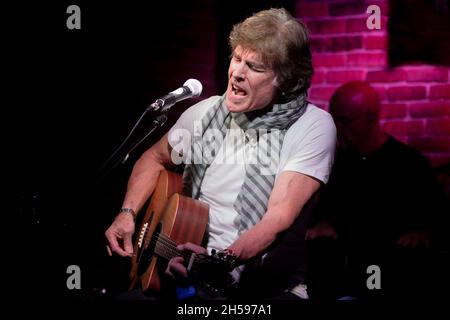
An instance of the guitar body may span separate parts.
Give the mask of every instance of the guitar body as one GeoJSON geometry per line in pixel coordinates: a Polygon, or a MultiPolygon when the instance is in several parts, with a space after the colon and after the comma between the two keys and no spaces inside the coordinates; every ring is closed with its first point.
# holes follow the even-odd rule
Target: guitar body
{"type": "Polygon", "coordinates": [[[182,188],[182,179],[180,175],[167,171],[162,171],[158,179],[156,187],[139,229],[136,230],[136,236],[130,274],[131,281],[130,290],[140,286],[144,292],[149,291],[159,292],[161,289],[161,281],[158,268],[160,256],[156,253],[160,249],[161,236],[164,239],[168,238],[177,243],[184,243],[189,242],[200,245],[202,242],[208,220],[209,209],[207,205],[201,202],[179,194],[182,188]]]}

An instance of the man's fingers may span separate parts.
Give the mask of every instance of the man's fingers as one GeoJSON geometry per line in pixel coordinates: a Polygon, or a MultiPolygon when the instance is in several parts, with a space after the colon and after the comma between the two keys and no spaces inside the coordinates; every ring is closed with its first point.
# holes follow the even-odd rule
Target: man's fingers
{"type": "Polygon", "coordinates": [[[193,252],[197,254],[204,254],[206,251],[206,249],[202,247],[192,243],[188,242],[189,243],[182,244],[177,246],[177,249],[180,250],[188,250],[193,252]]]}
{"type": "Polygon", "coordinates": [[[115,246],[111,245],[111,250],[119,255],[123,257],[128,257],[131,255],[125,251],[119,246],[115,246]]]}
{"type": "Polygon", "coordinates": [[[116,236],[110,232],[109,233],[109,230],[105,232],[105,235],[109,243],[109,247],[110,251],[116,252],[116,249],[114,248],[120,248],[117,240],[116,236]]]}
{"type": "MultiPolygon", "coordinates": [[[[183,257],[175,257],[170,260],[166,269],[165,273],[173,278],[180,277],[180,276],[186,278],[188,275],[187,268],[183,265],[184,259],[183,257]]],[[[192,252],[196,254],[202,254],[206,252],[206,249],[202,247],[192,243],[185,243],[177,246],[177,249],[181,251],[188,251],[192,252]]]]}
{"type": "Polygon", "coordinates": [[[117,240],[118,239],[116,235],[111,233],[107,231],[105,234],[106,237],[109,243],[109,245],[110,251],[114,252],[121,256],[125,257],[130,256],[130,254],[123,250],[120,246],[117,240]]]}
{"type": "Polygon", "coordinates": [[[127,252],[129,256],[132,256],[133,252],[133,245],[132,241],[131,236],[126,236],[124,239],[124,247],[126,254],[127,252]]]}
{"type": "Polygon", "coordinates": [[[175,257],[170,260],[166,269],[165,273],[173,278],[180,275],[186,278],[188,276],[187,271],[183,264],[184,260],[182,257],[175,257]]]}

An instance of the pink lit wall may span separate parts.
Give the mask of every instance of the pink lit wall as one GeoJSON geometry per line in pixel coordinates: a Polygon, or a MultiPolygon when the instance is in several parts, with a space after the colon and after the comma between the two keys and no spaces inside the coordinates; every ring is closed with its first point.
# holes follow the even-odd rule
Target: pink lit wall
{"type": "Polygon", "coordinates": [[[381,116],[384,129],[389,133],[424,153],[430,160],[434,167],[450,162],[450,67],[418,63],[404,65],[391,69],[388,65],[388,41],[389,5],[388,0],[357,1],[347,0],[312,1],[297,0],[295,15],[304,20],[310,30],[312,37],[313,62],[315,69],[313,84],[309,92],[309,97],[312,102],[326,109],[328,108],[328,101],[335,89],[344,83],[353,80],[368,80],[380,94],[382,104],[381,116]],[[366,25],[366,21],[369,16],[366,12],[367,6],[377,4],[381,10],[381,30],[369,30],[366,25]]]}

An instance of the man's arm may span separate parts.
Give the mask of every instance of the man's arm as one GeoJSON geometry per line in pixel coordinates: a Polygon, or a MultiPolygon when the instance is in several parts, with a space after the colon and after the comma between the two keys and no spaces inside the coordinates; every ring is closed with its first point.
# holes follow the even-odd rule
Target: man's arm
{"type": "MultiPolygon", "coordinates": [[[[137,214],[152,193],[156,185],[157,180],[160,173],[165,167],[171,164],[170,150],[170,146],[168,142],[168,135],[166,134],[155,144],[144,153],[135,164],[130,177],[128,181],[127,190],[122,208],[132,208],[137,214]]],[[[114,252],[122,256],[131,256],[133,252],[132,237],[135,226],[133,218],[130,214],[119,214],[105,233],[110,249],[114,252]],[[123,243],[119,243],[121,239],[123,243]]]]}
{"type": "Polygon", "coordinates": [[[122,207],[131,208],[136,212],[138,212],[153,192],[158,178],[161,171],[171,164],[172,164],[170,156],[170,146],[168,142],[167,133],[155,144],[145,152],[142,155],[135,164],[127,185],[127,190],[122,207]]]}
{"type": "Polygon", "coordinates": [[[260,222],[246,232],[242,234],[240,238],[233,243],[230,248],[238,257],[242,262],[257,255],[264,251],[276,238],[279,233],[289,228],[301,211],[303,207],[311,197],[320,187],[320,182],[314,178],[294,171],[283,171],[276,181],[269,200],[267,211],[260,222]]]}

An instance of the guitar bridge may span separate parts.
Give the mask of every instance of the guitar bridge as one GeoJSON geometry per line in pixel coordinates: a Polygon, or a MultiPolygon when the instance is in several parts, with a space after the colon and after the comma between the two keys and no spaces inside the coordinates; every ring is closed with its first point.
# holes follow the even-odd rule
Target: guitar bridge
{"type": "Polygon", "coordinates": [[[147,222],[145,223],[144,223],[141,229],[138,240],[138,247],[141,248],[142,248],[145,237],[147,230],[148,226],[148,222],[147,222]]]}

